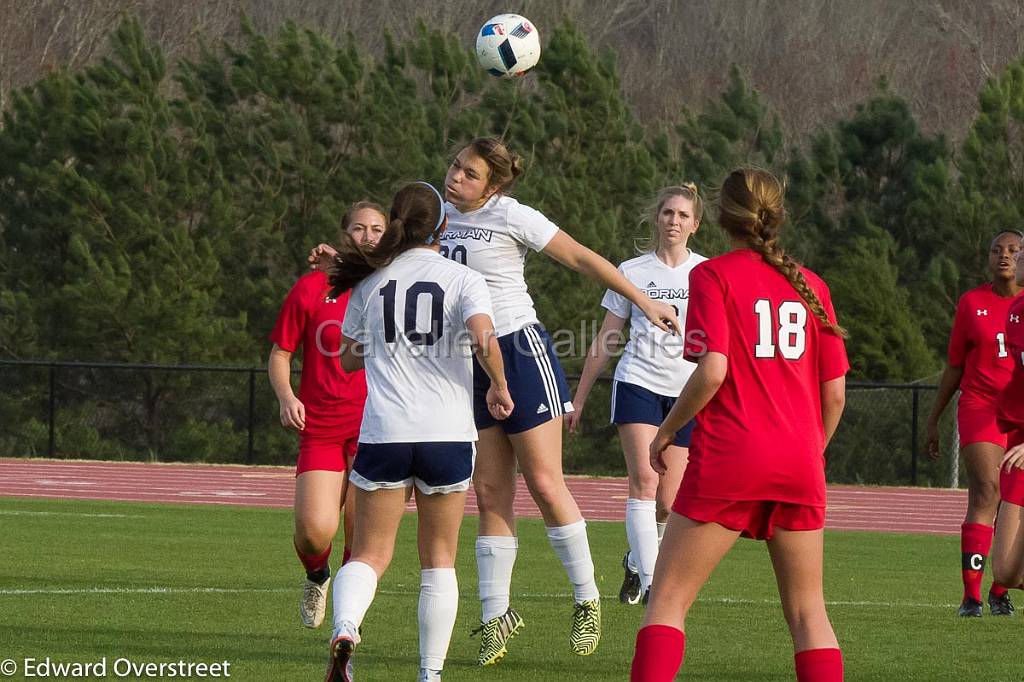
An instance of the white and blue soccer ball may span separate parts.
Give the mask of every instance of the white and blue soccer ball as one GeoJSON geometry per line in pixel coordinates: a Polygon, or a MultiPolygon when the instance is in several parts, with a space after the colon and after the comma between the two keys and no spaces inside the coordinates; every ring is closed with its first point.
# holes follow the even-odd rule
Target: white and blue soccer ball
{"type": "Polygon", "coordinates": [[[479,62],[490,74],[497,77],[506,78],[521,76],[538,63],[541,51],[539,33],[533,23],[520,15],[512,14],[500,14],[487,21],[478,32],[476,43],[476,51],[479,62]]]}

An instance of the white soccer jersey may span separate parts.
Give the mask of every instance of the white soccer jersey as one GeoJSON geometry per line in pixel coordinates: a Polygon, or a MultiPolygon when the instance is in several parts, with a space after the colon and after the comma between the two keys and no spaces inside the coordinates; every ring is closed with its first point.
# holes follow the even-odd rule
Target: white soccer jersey
{"type": "Polygon", "coordinates": [[[477,440],[472,403],[473,374],[472,347],[465,321],[477,313],[493,317],[490,297],[482,275],[448,260],[431,250],[416,247],[396,257],[392,263],[371,275],[353,289],[342,326],[344,335],[363,344],[368,391],[359,440],[366,443],[412,442],[461,442],[477,440]]]}
{"type": "MultiPolygon", "coordinates": [[[[683,359],[683,338],[663,331],[650,323],[639,308],[618,293],[608,290],[603,298],[602,306],[617,316],[630,321],[630,337],[616,368],[614,376],[615,380],[638,385],[662,396],[677,396],[696,367],[695,363],[683,359]]],[[[653,299],[673,306],[680,322],[685,322],[687,312],[689,277],[692,268],[707,259],[691,251],[688,259],[675,268],[669,267],[653,253],[648,253],[622,263],[618,269],[627,279],[653,299]]]]}
{"type": "Polygon", "coordinates": [[[482,274],[487,284],[494,307],[496,334],[503,336],[538,322],[532,299],[528,292],[524,276],[524,268],[527,249],[542,250],[560,229],[538,211],[522,204],[510,197],[495,194],[480,209],[467,213],[462,213],[450,203],[445,204],[449,223],[441,241],[441,254],[482,274]]]}

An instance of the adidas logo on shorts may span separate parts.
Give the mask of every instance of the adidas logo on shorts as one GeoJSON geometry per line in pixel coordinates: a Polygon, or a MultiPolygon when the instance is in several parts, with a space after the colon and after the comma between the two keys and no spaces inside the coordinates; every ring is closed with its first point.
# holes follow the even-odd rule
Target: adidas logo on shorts
{"type": "Polygon", "coordinates": [[[549,408],[543,403],[541,403],[538,407],[536,411],[536,414],[541,414],[549,411],[549,408]]]}

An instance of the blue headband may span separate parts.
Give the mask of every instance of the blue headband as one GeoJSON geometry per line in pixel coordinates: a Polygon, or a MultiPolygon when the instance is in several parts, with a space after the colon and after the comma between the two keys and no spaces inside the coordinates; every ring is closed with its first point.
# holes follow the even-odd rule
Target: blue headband
{"type": "Polygon", "coordinates": [[[434,186],[424,181],[417,181],[413,184],[419,184],[424,185],[431,189],[437,198],[439,203],[439,217],[435,226],[431,234],[427,239],[425,243],[431,245],[436,242],[439,237],[438,231],[441,227],[445,220],[446,216],[444,199],[434,186]]]}

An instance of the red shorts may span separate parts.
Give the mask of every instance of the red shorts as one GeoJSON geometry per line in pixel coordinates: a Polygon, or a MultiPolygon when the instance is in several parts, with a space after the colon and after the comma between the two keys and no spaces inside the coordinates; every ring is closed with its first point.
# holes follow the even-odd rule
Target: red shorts
{"type": "Polygon", "coordinates": [[[1008,474],[1004,469],[1000,469],[1000,479],[999,483],[1001,500],[1019,506],[1024,507],[1024,470],[1014,468],[1008,474]]]}
{"type": "Polygon", "coordinates": [[[982,407],[960,406],[957,412],[957,423],[961,447],[974,443],[985,442],[995,444],[1005,449],[1007,445],[1007,438],[1005,434],[1001,433],[996,423],[996,406],[990,408],[982,407]]]}
{"type": "MultiPolygon", "coordinates": [[[[1000,472],[1000,500],[1024,507],[1024,470],[1014,468],[1008,473],[1001,467],[1000,472]]],[[[1008,435],[1008,448],[1013,447],[1024,441],[1024,430],[1018,429],[1008,435]]]]}
{"type": "Polygon", "coordinates": [[[341,437],[334,434],[323,436],[300,432],[299,441],[299,452],[296,470],[296,475],[313,470],[333,471],[340,472],[347,470],[348,461],[355,456],[358,444],[358,434],[347,437],[341,437]]]}
{"type": "Polygon", "coordinates": [[[678,495],[672,507],[674,512],[698,522],[712,522],[732,530],[741,531],[741,536],[758,540],[770,540],[776,528],[795,531],[820,530],[825,526],[825,508],[777,501],[741,501],[700,498],[678,495]]]}

